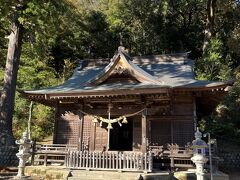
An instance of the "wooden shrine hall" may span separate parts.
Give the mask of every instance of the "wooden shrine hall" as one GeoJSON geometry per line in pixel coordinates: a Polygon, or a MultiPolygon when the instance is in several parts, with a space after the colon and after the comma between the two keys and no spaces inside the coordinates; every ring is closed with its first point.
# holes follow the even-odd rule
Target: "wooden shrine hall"
{"type": "Polygon", "coordinates": [[[75,70],[71,78],[61,85],[40,90],[24,91],[22,94],[30,100],[35,101],[50,106],[55,107],[56,111],[55,128],[53,140],[54,144],[74,145],[78,148],[69,153],[67,163],[68,167],[82,168],[105,169],[124,169],[151,171],[153,159],[158,159],[164,156],[164,147],[168,148],[169,157],[176,149],[180,151],[180,147],[185,147],[184,152],[188,150],[186,145],[192,142],[197,124],[197,114],[212,112],[226,92],[225,90],[230,82],[200,81],[195,79],[193,70],[194,62],[189,58],[187,53],[131,57],[123,47],[119,47],[118,50],[111,59],[96,59],[82,60],[79,66],[75,70]],[[124,166],[124,159],[131,156],[135,160],[124,166]],[[107,156],[110,160],[107,166],[98,162],[103,160],[107,156]],[[134,165],[138,161],[145,164],[134,165]],[[125,152],[126,156],[119,158],[125,152]],[[153,156],[149,154],[152,150],[153,156]],[[88,151],[88,155],[84,154],[88,151]]]}

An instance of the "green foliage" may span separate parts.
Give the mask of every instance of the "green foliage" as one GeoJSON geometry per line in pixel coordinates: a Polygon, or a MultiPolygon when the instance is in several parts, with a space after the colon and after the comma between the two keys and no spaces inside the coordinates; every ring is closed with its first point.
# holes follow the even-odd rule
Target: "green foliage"
{"type": "Polygon", "coordinates": [[[240,72],[237,72],[236,76],[236,80],[233,86],[224,100],[223,99],[222,105],[220,105],[220,107],[222,106],[225,108],[220,109],[219,112],[219,118],[226,119],[224,120],[230,121],[233,123],[240,129],[240,118],[239,120],[240,114],[240,72]]]}
{"type": "Polygon", "coordinates": [[[222,48],[223,44],[219,38],[213,38],[208,45],[205,52],[202,57],[203,58],[198,59],[197,66],[197,71],[196,71],[198,79],[203,80],[225,80],[229,78],[230,76],[231,68],[230,70],[229,65],[230,65],[223,56],[222,48]]]}
{"type": "MultiPolygon", "coordinates": [[[[21,60],[18,75],[17,89],[38,89],[55,85],[59,82],[57,78],[58,72],[47,63],[56,58],[51,53],[52,46],[56,46],[57,38],[62,36],[64,34],[63,42],[64,41],[63,46],[68,46],[71,42],[72,39],[66,34],[68,27],[67,19],[73,19],[79,17],[75,13],[75,9],[68,3],[64,1],[37,1],[33,0],[27,2],[23,12],[19,15],[19,20],[23,25],[25,29],[24,42],[22,50],[21,60]]],[[[33,123],[33,137],[38,140],[52,133],[53,131],[54,111],[50,108],[36,103],[33,110],[33,115],[32,119],[33,123]]],[[[28,111],[30,102],[24,99],[17,93],[15,105],[15,112],[13,120],[13,126],[15,135],[17,136],[21,135],[21,132],[26,129],[28,118],[28,111]]],[[[10,26],[11,18],[14,13],[14,9],[12,7],[16,6],[17,2],[12,2],[12,4],[5,3],[3,8],[1,5],[0,21],[0,25],[4,27],[4,30],[0,29],[1,38],[8,35],[8,26],[10,26]],[[1,10],[8,10],[8,13],[1,10]]],[[[6,57],[7,43],[7,39],[3,38],[1,41],[0,58],[4,58],[0,62],[0,78],[2,84],[4,65],[6,57]]],[[[69,72],[65,73],[69,75],[69,72]]],[[[65,57],[63,57],[64,62],[65,57]]]]}
{"type": "Polygon", "coordinates": [[[228,45],[230,49],[232,52],[238,54],[236,55],[240,55],[240,23],[238,26],[234,28],[234,29],[230,34],[230,38],[228,40],[228,45]]]}
{"type": "Polygon", "coordinates": [[[210,80],[219,80],[236,79],[233,87],[225,97],[214,113],[209,116],[202,118],[199,123],[203,130],[210,132],[214,136],[226,144],[236,144],[240,145],[240,123],[239,119],[240,111],[239,97],[240,93],[240,86],[239,67],[240,63],[239,58],[240,57],[239,50],[239,28],[240,8],[239,4],[235,1],[227,0],[219,0],[217,4],[216,10],[215,26],[214,31],[215,35],[211,40],[209,44],[205,53],[196,63],[197,75],[199,79],[210,80]]]}
{"type": "Polygon", "coordinates": [[[85,48],[85,57],[95,58],[98,57],[108,57],[110,52],[112,55],[116,49],[116,44],[115,44],[111,33],[109,29],[109,25],[107,21],[106,20],[106,15],[99,11],[92,10],[87,12],[84,16],[84,20],[83,33],[84,33],[80,39],[84,44],[85,48]]]}
{"type": "Polygon", "coordinates": [[[199,123],[202,130],[210,132],[213,136],[218,138],[218,139],[226,142],[231,141],[227,143],[232,143],[240,145],[240,118],[239,120],[240,114],[240,72],[236,72],[236,81],[226,97],[223,100],[220,105],[216,108],[216,112],[210,116],[206,117],[203,118],[199,123]]]}
{"type": "MultiPolygon", "coordinates": [[[[25,43],[23,47],[23,52],[21,59],[21,63],[19,68],[17,86],[18,89],[40,89],[40,88],[52,86],[57,84],[57,80],[55,77],[55,70],[52,68],[47,66],[44,62],[34,51],[29,44],[25,43]]],[[[53,109],[40,104],[35,103],[33,107],[32,126],[32,137],[37,140],[40,140],[46,136],[51,134],[53,131],[54,117],[54,113],[53,109]]],[[[17,93],[15,105],[15,111],[13,121],[13,131],[18,138],[27,127],[28,118],[29,114],[29,106],[30,102],[28,100],[24,99],[17,93]]]]}
{"type": "MultiPolygon", "coordinates": [[[[52,134],[54,127],[54,111],[53,109],[40,104],[35,103],[33,106],[33,113],[31,122],[31,126],[32,138],[35,140],[40,141],[45,137],[52,134]]],[[[27,129],[27,125],[29,113],[29,106],[30,102],[21,98],[17,93],[16,100],[15,109],[15,113],[13,119],[13,131],[16,138],[18,138],[23,134],[21,133],[27,129]]]]}

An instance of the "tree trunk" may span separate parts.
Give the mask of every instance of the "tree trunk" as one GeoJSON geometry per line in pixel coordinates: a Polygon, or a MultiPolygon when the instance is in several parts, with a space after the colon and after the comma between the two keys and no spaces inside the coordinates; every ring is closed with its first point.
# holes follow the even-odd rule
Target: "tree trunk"
{"type": "Polygon", "coordinates": [[[205,53],[206,48],[209,43],[209,42],[213,35],[214,27],[215,14],[216,4],[217,0],[208,0],[207,3],[207,13],[206,28],[204,33],[205,33],[204,41],[203,46],[203,53],[205,53]]]}
{"type": "Polygon", "coordinates": [[[4,76],[4,81],[2,93],[0,99],[0,144],[3,145],[13,145],[15,144],[12,131],[12,120],[14,108],[15,100],[15,94],[16,88],[17,76],[19,65],[21,51],[23,35],[23,27],[19,22],[17,12],[12,23],[11,33],[9,37],[9,40],[7,57],[4,76]]]}

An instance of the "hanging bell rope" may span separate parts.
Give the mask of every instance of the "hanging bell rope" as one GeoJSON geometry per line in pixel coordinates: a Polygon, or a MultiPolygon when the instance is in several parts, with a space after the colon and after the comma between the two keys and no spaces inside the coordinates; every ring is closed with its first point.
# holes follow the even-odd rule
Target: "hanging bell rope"
{"type": "Polygon", "coordinates": [[[92,122],[96,123],[100,121],[100,127],[102,127],[102,124],[103,122],[108,124],[107,128],[109,129],[113,129],[112,124],[114,123],[118,123],[121,128],[122,124],[126,124],[128,123],[127,118],[127,117],[131,117],[136,115],[144,111],[147,108],[144,108],[134,113],[123,115],[117,118],[112,119],[104,118],[100,116],[90,114],[81,110],[79,111],[85,115],[91,116],[93,118],[92,121],[92,122]]]}

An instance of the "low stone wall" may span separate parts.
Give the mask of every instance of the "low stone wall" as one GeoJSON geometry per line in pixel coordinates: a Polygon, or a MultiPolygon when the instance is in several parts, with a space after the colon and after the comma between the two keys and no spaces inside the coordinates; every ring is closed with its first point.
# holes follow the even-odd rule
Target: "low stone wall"
{"type": "Polygon", "coordinates": [[[18,147],[10,146],[2,146],[4,147],[0,147],[0,167],[6,167],[17,166],[19,161],[16,155],[16,154],[18,151],[18,147]]]}
{"type": "Polygon", "coordinates": [[[240,168],[240,152],[220,152],[219,155],[220,159],[221,157],[219,164],[219,166],[224,167],[240,168]]]}
{"type": "Polygon", "coordinates": [[[54,180],[66,180],[69,174],[69,170],[65,167],[61,166],[42,166],[26,166],[25,170],[25,174],[32,177],[34,179],[54,180]]]}

